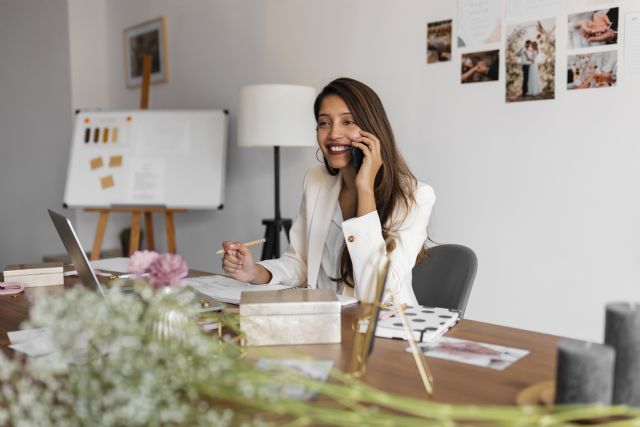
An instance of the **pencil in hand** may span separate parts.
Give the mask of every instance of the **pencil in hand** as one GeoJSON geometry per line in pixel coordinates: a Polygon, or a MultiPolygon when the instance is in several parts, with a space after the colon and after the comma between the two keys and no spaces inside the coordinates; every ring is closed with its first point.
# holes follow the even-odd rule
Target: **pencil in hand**
{"type": "MultiPolygon", "coordinates": [[[[260,239],[259,239],[243,243],[242,243],[245,247],[249,247],[253,246],[258,245],[265,242],[267,240],[264,238],[260,239]]],[[[218,254],[224,254],[225,252],[224,248],[219,250],[215,253],[218,254]]]]}

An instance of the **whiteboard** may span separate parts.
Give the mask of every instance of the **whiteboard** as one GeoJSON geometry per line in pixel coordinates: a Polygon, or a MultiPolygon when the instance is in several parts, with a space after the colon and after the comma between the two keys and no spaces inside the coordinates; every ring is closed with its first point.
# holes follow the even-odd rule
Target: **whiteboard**
{"type": "Polygon", "coordinates": [[[146,206],[164,206],[168,208],[207,209],[221,209],[224,201],[224,190],[228,116],[224,110],[131,110],[133,111],[83,112],[77,114],[70,154],[64,198],[64,203],[70,207],[111,207],[115,205],[146,206]]]}

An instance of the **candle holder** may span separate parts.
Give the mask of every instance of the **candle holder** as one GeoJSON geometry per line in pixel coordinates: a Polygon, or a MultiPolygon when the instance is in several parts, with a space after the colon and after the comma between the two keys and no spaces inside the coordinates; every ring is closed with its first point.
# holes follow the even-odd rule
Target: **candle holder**
{"type": "Polygon", "coordinates": [[[636,303],[611,303],[606,305],[605,330],[605,343],[612,346],[616,351],[613,403],[640,407],[640,305],[636,303]]]}

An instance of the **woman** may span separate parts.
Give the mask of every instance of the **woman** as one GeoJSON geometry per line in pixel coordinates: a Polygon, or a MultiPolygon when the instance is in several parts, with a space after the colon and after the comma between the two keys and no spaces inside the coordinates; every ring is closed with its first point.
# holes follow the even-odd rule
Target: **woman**
{"type": "Polygon", "coordinates": [[[533,41],[531,45],[530,49],[527,55],[531,61],[531,64],[529,69],[528,84],[528,88],[527,95],[536,96],[542,93],[542,85],[539,68],[537,61],[538,53],[538,47],[537,42],[533,41]]]}
{"type": "Polygon", "coordinates": [[[280,259],[255,262],[248,248],[238,242],[224,242],[223,269],[231,278],[256,284],[281,283],[296,285],[306,284],[311,288],[329,288],[344,294],[354,294],[359,300],[370,301],[373,293],[372,279],[376,270],[372,263],[381,251],[389,253],[391,261],[387,277],[385,301],[390,300],[389,289],[395,289],[401,302],[413,305],[417,303],[412,287],[412,269],[418,257],[424,256],[424,243],[427,237],[427,226],[435,197],[431,187],[418,182],[397,150],[391,128],[381,101],[371,88],[355,80],[341,77],[327,85],[315,99],[314,112],[317,123],[317,141],[325,163],[310,169],[305,178],[301,208],[290,232],[290,245],[280,259]],[[361,166],[356,170],[353,163],[352,148],[361,149],[364,155],[361,166]]]}

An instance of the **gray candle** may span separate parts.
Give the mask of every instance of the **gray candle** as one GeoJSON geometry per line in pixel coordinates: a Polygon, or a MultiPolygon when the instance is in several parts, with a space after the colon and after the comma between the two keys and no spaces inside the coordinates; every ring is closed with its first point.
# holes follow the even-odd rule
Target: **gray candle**
{"type": "Polygon", "coordinates": [[[564,403],[590,403],[611,404],[613,389],[613,379],[615,355],[615,351],[611,346],[570,339],[562,339],[558,341],[557,348],[558,353],[556,379],[556,391],[555,402],[559,404],[564,403]]]}
{"type": "Polygon", "coordinates": [[[640,305],[630,303],[611,303],[606,305],[605,339],[605,343],[615,348],[616,355],[613,402],[615,404],[623,404],[640,407],[640,305]]]}

